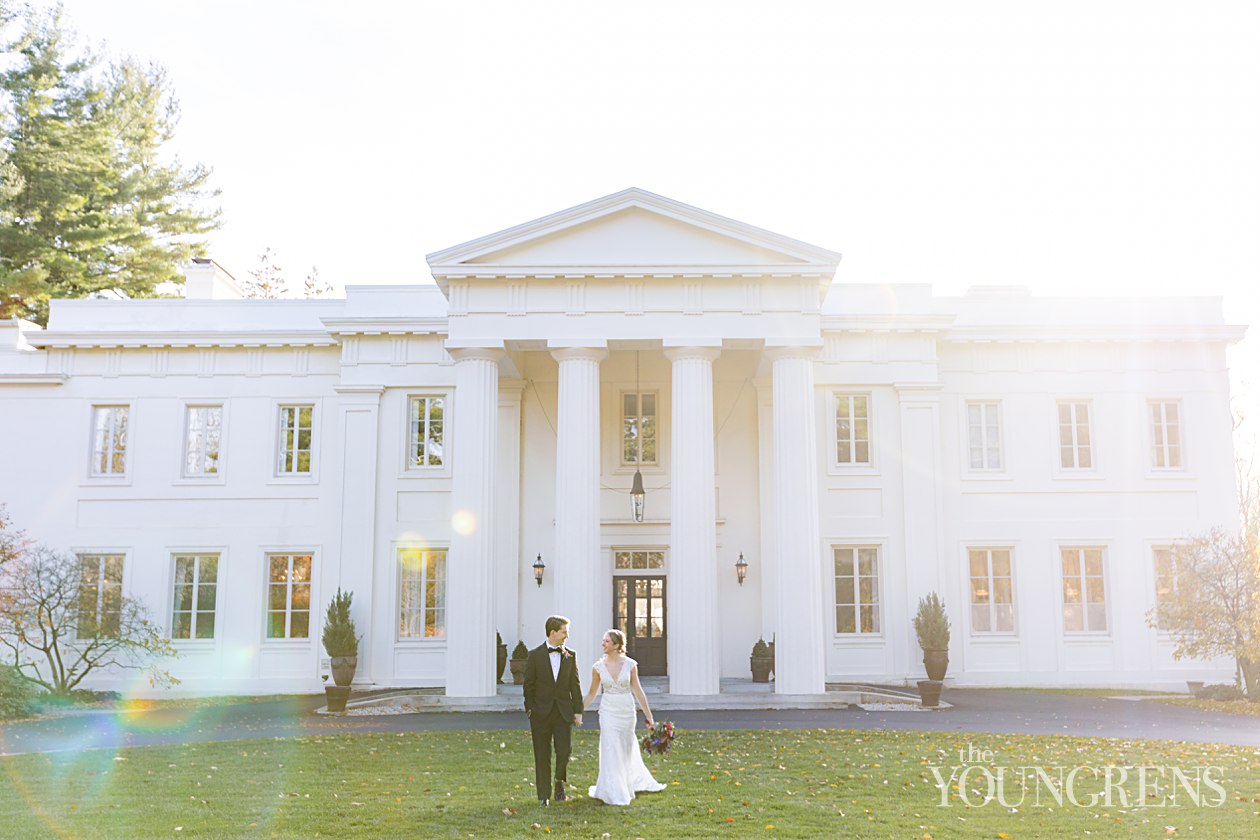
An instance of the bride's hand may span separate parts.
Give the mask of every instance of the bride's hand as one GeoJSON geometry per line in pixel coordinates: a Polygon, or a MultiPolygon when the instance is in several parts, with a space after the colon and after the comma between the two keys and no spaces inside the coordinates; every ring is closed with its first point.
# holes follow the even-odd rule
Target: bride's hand
{"type": "Polygon", "coordinates": [[[649,716],[645,715],[645,725],[650,729],[654,727],[654,720],[649,716]]]}

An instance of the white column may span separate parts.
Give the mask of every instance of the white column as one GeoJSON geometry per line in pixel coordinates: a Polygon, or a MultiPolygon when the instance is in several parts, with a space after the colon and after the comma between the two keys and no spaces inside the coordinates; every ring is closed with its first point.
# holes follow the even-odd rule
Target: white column
{"type": "Polygon", "coordinates": [[[818,505],[818,473],[813,366],[814,347],[784,347],[766,351],[772,360],[774,482],[778,571],[778,629],[776,641],[775,691],[784,694],[820,694],[825,692],[826,664],[822,557],[818,505]]]}
{"type": "Polygon", "coordinates": [[[551,351],[558,364],[555,557],[548,565],[547,574],[554,582],[555,612],[567,616],[571,622],[568,645],[577,653],[581,685],[585,691],[589,687],[591,663],[600,655],[598,640],[606,629],[597,618],[608,613],[597,604],[598,576],[603,567],[600,554],[599,463],[599,382],[600,364],[607,354],[606,349],[595,347],[572,347],[551,351]]]}
{"type": "MultiPolygon", "coordinates": [[[[338,588],[353,592],[352,613],[361,636],[355,682],[368,683],[388,673],[387,650],[389,635],[376,632],[373,620],[377,482],[379,404],[384,388],[380,386],[338,386],[340,425],[340,535],[335,571],[320,587],[322,602],[311,606],[322,617],[326,606],[338,588]]],[[[328,656],[320,645],[320,659],[328,656]]],[[[325,564],[324,568],[333,571],[331,564],[325,564]]]]}
{"type": "Polygon", "coordinates": [[[713,391],[712,363],[720,353],[720,347],[675,347],[664,351],[672,363],[671,478],[671,516],[667,627],[668,667],[671,693],[686,695],[719,694],[720,661],[718,636],[713,391]]]}
{"type": "Polygon", "coordinates": [[[502,350],[482,348],[461,348],[448,350],[455,361],[456,383],[452,437],[452,535],[447,567],[447,634],[446,695],[462,697],[495,696],[494,553],[494,509],[498,406],[498,363],[502,350]]]}

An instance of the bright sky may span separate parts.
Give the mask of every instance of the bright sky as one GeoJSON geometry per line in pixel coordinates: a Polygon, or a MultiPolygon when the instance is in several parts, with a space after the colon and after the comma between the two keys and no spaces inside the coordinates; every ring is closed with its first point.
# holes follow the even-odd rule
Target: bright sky
{"type": "Polygon", "coordinates": [[[428,280],[423,255],[632,185],[843,253],[840,282],[931,282],[939,293],[960,293],[973,284],[1023,284],[1042,294],[1223,294],[1228,322],[1254,325],[1230,359],[1260,418],[1260,53],[1260,5],[1249,0],[1062,2],[626,2],[317,2],[313,0],[63,0],[69,19],[87,40],[167,66],[184,110],[178,141],[181,157],[213,166],[227,224],[212,239],[211,255],[242,277],[269,245],[295,280],[313,264],[335,285],[428,280]]]}

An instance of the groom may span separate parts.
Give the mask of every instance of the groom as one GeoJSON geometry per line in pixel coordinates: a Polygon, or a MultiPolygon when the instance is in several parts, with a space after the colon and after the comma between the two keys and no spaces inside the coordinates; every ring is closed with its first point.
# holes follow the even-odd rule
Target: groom
{"type": "Polygon", "coordinates": [[[524,705],[530,722],[535,762],[537,794],[541,805],[549,805],[548,795],[551,773],[551,754],[553,742],[556,756],[554,799],[560,801],[566,800],[565,786],[571,747],[571,725],[582,725],[583,706],[575,653],[564,646],[569,630],[569,620],[562,616],[551,616],[546,621],[547,642],[529,652],[526,663],[523,687],[524,705]]]}

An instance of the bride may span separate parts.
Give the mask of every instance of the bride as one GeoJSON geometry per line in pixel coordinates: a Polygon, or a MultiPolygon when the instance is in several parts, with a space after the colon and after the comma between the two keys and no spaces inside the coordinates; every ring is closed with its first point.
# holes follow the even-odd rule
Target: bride
{"type": "Polygon", "coordinates": [[[599,708],[600,733],[599,772],[596,784],[589,788],[589,796],[610,805],[628,805],[638,792],[655,792],[667,787],[653,778],[643,761],[635,734],[636,714],[635,699],[641,705],[648,728],[654,723],[647,699],[639,681],[636,661],[624,655],[625,637],[621,631],[613,629],[606,632],[602,639],[603,658],[595,663],[589,690],[582,707],[588,707],[603,686],[603,695],[599,708]]]}

